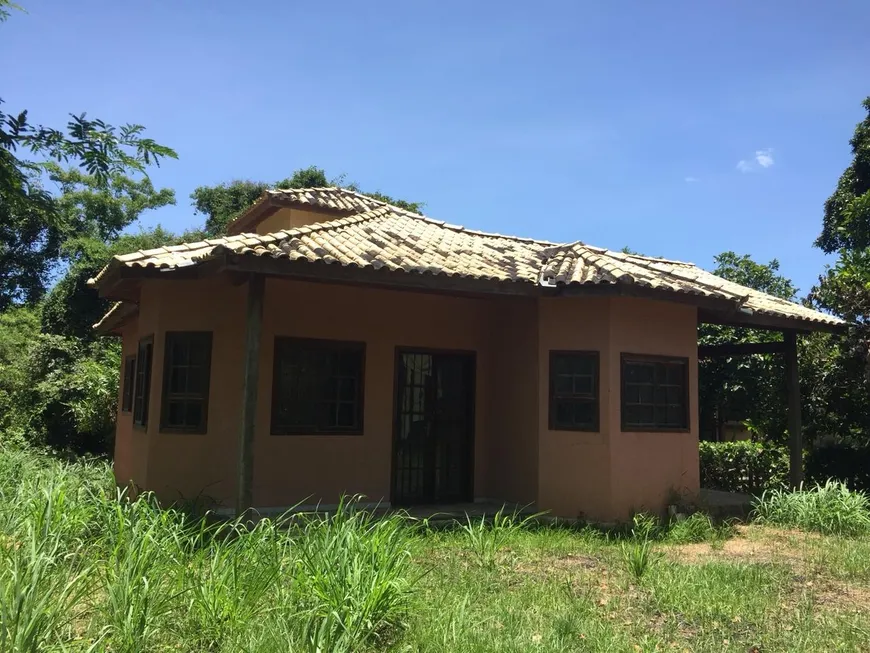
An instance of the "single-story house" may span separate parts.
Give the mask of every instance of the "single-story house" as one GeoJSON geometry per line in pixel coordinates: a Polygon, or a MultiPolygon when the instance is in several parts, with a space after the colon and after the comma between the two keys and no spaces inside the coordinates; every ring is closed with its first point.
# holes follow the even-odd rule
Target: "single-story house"
{"type": "Polygon", "coordinates": [[[342,494],[361,494],[383,505],[447,504],[484,500],[528,504],[557,516],[620,521],[638,509],[657,510],[679,497],[691,499],[699,492],[697,325],[709,322],[783,330],[791,391],[790,413],[799,455],[800,417],[795,344],[798,332],[839,329],[839,319],[727,281],[688,263],[602,249],[579,242],[557,243],[476,231],[428,218],[339,187],[268,191],[230,226],[226,237],[117,256],[89,283],[116,303],[95,329],[123,338],[123,360],[114,461],[117,483],[153,491],[164,500],[206,496],[229,509],[275,510],[300,504],[335,504],[342,494]]]}

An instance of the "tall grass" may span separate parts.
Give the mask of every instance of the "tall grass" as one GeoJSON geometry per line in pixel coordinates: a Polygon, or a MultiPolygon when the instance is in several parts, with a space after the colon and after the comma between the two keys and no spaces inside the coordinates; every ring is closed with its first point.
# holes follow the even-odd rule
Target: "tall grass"
{"type": "Polygon", "coordinates": [[[522,516],[517,511],[509,512],[503,507],[491,517],[482,515],[478,518],[473,518],[466,513],[466,522],[461,524],[461,530],[468,547],[475,557],[477,563],[483,567],[491,569],[496,567],[499,554],[513,537],[537,518],[539,514],[522,516]]]}
{"type": "Polygon", "coordinates": [[[379,520],[357,508],[357,499],[346,500],[335,513],[285,517],[275,520],[216,522],[208,516],[191,518],[181,511],[162,508],[149,493],[134,499],[114,489],[108,466],[100,463],[63,463],[38,453],[0,450],[0,470],[9,474],[0,478],[0,651],[13,653],[52,650],[104,650],[116,653],[142,653],[150,651],[360,651],[398,633],[406,614],[413,580],[410,559],[412,532],[399,515],[379,520]]]}
{"type": "Polygon", "coordinates": [[[401,516],[376,519],[368,512],[354,509],[354,500],[349,503],[343,502],[333,514],[309,516],[302,523],[300,536],[295,540],[296,556],[295,593],[304,618],[306,639],[325,651],[352,650],[398,627],[408,607],[411,587],[410,566],[410,532],[401,516]]]}
{"type": "Polygon", "coordinates": [[[0,546],[0,651],[15,653],[34,653],[71,642],[77,638],[72,627],[79,612],[82,601],[89,589],[88,570],[80,561],[80,545],[67,550],[59,538],[47,536],[35,528],[29,528],[16,539],[6,537],[0,546]]]}
{"type": "Polygon", "coordinates": [[[823,485],[818,485],[809,489],[802,488],[796,491],[782,490],[773,490],[764,493],[754,506],[753,517],[755,522],[803,529],[830,535],[858,536],[870,533],[870,498],[863,492],[849,490],[843,483],[829,481],[823,485]]]}

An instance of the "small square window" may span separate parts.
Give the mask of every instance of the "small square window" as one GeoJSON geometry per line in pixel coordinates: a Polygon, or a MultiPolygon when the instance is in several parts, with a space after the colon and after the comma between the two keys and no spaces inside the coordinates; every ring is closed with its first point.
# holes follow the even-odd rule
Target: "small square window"
{"type": "Polygon", "coordinates": [[[689,429],[688,359],[622,354],[622,431],[683,431],[689,429]]]}
{"type": "Polygon", "coordinates": [[[271,433],[277,435],[304,434],[361,434],[363,423],[363,377],[365,346],[361,343],[280,337],[275,340],[273,383],[271,433]]]}
{"type": "Polygon", "coordinates": [[[551,430],[597,431],[599,427],[599,399],[598,394],[599,356],[598,352],[569,351],[550,351],[550,391],[549,426],[551,430]]]}

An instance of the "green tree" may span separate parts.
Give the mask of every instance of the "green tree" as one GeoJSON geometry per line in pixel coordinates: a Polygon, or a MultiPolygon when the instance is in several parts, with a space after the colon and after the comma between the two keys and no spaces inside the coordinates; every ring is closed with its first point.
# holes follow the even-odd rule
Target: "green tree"
{"type": "Polygon", "coordinates": [[[78,453],[104,453],[111,450],[120,363],[120,343],[113,339],[103,339],[88,343],[73,337],[40,333],[40,308],[16,306],[0,313],[0,441],[4,444],[35,444],[78,453]]]}
{"type": "MultiPolygon", "coordinates": [[[[106,452],[113,429],[121,345],[112,339],[93,339],[82,325],[99,317],[106,304],[84,287],[82,277],[92,268],[133,243],[121,233],[145,210],[174,202],[172,190],[155,190],[147,176],[147,168],[176,153],[144,136],[143,126],[129,124],[118,127],[74,114],[62,130],[31,123],[26,111],[7,113],[0,99],[0,436],[4,442],[30,442],[78,452],[106,452]],[[48,303],[40,301],[59,276],[48,303]]],[[[15,6],[7,0],[0,0],[0,23],[15,6]]],[[[150,234],[145,240],[167,240],[163,235],[150,234]]]]}
{"type": "MultiPolygon", "coordinates": [[[[56,169],[47,167],[46,161],[75,162],[91,178],[93,184],[108,188],[115,177],[133,172],[143,172],[148,164],[156,164],[164,157],[176,157],[173,151],[141,136],[144,129],[138,125],[126,125],[118,129],[99,120],[87,120],[84,114],[72,117],[65,132],[29,124],[26,110],[12,116],[0,110],[0,311],[14,302],[36,302],[46,291],[54,266],[61,260],[61,247],[66,240],[79,234],[80,223],[67,223],[65,213],[55,197],[44,188],[45,172],[52,174],[56,169]],[[18,157],[21,151],[39,159],[25,159],[18,157]]],[[[92,220],[84,220],[89,227],[94,227],[92,220]]],[[[112,230],[115,224],[106,224],[105,229],[112,230]]]]}
{"type": "Polygon", "coordinates": [[[827,253],[831,253],[841,250],[855,251],[870,248],[870,96],[862,104],[869,114],[856,128],[850,143],[852,150],[853,160],[840,177],[835,191],[825,203],[822,232],[816,242],[817,246],[827,253]]]}
{"type": "Polygon", "coordinates": [[[113,240],[107,242],[96,239],[80,239],[75,242],[76,251],[70,254],[72,261],[68,270],[46,296],[41,306],[41,324],[43,332],[75,337],[85,342],[91,342],[96,336],[92,327],[106,312],[111,307],[112,301],[100,298],[97,292],[87,286],[87,280],[94,276],[116,255],[125,254],[143,249],[149,249],[186,242],[201,240],[203,232],[187,232],[178,236],[158,226],[153,229],[124,234],[113,240]]]}
{"type": "Polygon", "coordinates": [[[103,300],[85,284],[115,255],[177,243],[177,236],[159,228],[137,234],[122,234],[122,230],[135,223],[145,211],[175,203],[175,192],[170,189],[155,189],[149,178],[133,179],[121,174],[113,174],[104,183],[76,169],[65,170],[53,164],[49,169],[51,180],[57,184],[59,191],[55,201],[62,222],[66,227],[65,237],[60,250],[60,257],[67,266],[66,271],[48,293],[42,306],[42,327],[45,332],[76,337],[89,342],[94,336],[91,327],[108,308],[111,302],[103,300]]]}
{"type": "MultiPolygon", "coordinates": [[[[227,225],[255,202],[258,197],[267,189],[315,188],[319,187],[340,186],[356,192],[362,192],[355,183],[346,183],[343,176],[329,181],[324,170],[315,166],[295,170],[291,177],[278,181],[273,184],[248,180],[236,180],[214,186],[202,186],[195,189],[191,195],[192,203],[196,212],[205,215],[205,230],[208,237],[220,236],[226,233],[227,225]]],[[[423,204],[398,200],[378,192],[369,192],[364,194],[375,199],[393,204],[410,211],[419,212],[423,204]]]]}
{"type": "MultiPolygon", "coordinates": [[[[775,440],[782,440],[786,424],[784,368],[781,355],[758,355],[704,359],[699,362],[699,397],[702,434],[711,437],[724,421],[743,421],[749,423],[758,433],[775,440]]],[[[728,251],[716,256],[714,273],[733,282],[788,300],[794,300],[797,291],[792,282],[779,273],[779,262],[775,259],[766,264],[757,263],[747,256],[728,251]]],[[[769,331],[705,324],[699,328],[699,345],[768,342],[778,339],[778,334],[769,331]]]]}
{"type": "MultiPolygon", "coordinates": [[[[145,172],[149,165],[158,165],[164,157],[176,158],[174,151],[143,136],[144,128],[140,125],[127,124],[117,128],[100,120],[89,120],[84,114],[72,115],[64,131],[30,123],[26,110],[11,114],[3,111],[0,99],[0,311],[14,302],[38,300],[45,292],[53,269],[61,257],[61,247],[68,238],[76,236],[82,224],[66,222],[64,209],[44,186],[45,176],[55,174],[58,169],[49,162],[75,163],[90,178],[90,184],[108,188],[117,176],[145,172]]],[[[116,226],[109,222],[104,228],[111,230],[116,226]]],[[[89,218],[86,223],[93,228],[93,222],[89,218]]]]}
{"type": "Polygon", "coordinates": [[[869,114],[856,128],[850,143],[853,159],[841,176],[834,192],[824,205],[823,229],[815,244],[827,253],[838,253],[836,263],[827,267],[808,299],[817,308],[829,311],[845,319],[851,325],[842,338],[830,338],[826,345],[828,365],[823,371],[827,382],[824,394],[825,415],[829,432],[839,438],[866,443],[870,429],[870,383],[868,379],[870,344],[870,96],[862,104],[869,114]]]}

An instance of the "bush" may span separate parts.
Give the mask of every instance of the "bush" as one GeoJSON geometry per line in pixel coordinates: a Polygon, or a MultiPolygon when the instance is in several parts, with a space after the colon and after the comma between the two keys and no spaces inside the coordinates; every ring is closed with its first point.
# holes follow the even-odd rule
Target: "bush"
{"type": "Polygon", "coordinates": [[[88,343],[72,337],[39,332],[39,311],[18,307],[0,314],[0,442],[6,444],[48,446],[61,451],[100,454],[111,452],[118,389],[120,360],[120,344],[108,338],[88,343]]]}
{"type": "Polygon", "coordinates": [[[754,520],[759,523],[798,528],[833,535],[856,536],[870,533],[870,498],[862,492],[849,490],[844,484],[832,480],[808,490],[802,489],[796,491],[780,490],[772,490],[767,492],[756,502],[753,513],[754,520]]]}
{"type": "Polygon", "coordinates": [[[842,482],[852,489],[866,492],[870,492],[870,446],[856,446],[844,444],[833,444],[826,446],[820,446],[810,451],[806,459],[806,475],[808,482],[819,484],[831,479],[842,482]]]}
{"type": "Polygon", "coordinates": [[[748,441],[719,442],[701,442],[699,447],[700,463],[700,479],[701,487],[709,489],[752,494],[758,494],[765,490],[781,487],[787,480],[789,467],[788,452],[783,448],[771,445],[748,441]]]}

